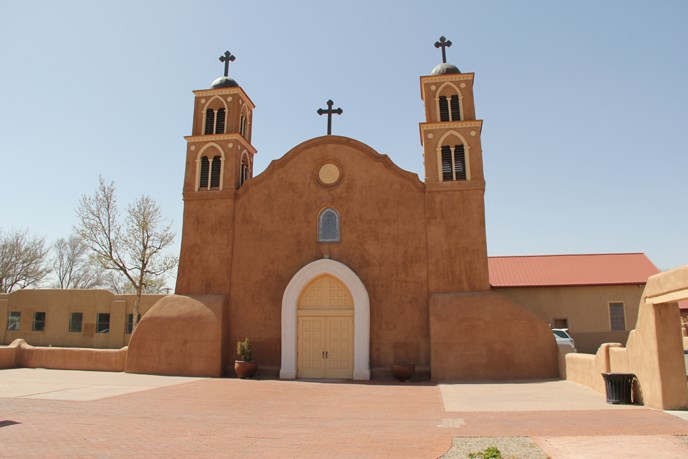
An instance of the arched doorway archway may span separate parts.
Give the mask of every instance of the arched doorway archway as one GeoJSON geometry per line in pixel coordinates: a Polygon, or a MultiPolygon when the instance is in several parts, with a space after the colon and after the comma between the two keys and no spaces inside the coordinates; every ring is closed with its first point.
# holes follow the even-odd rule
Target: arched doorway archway
{"type": "Polygon", "coordinates": [[[281,328],[281,360],[280,379],[294,379],[297,375],[297,312],[299,298],[306,287],[314,280],[325,275],[334,277],[346,287],[350,293],[353,301],[353,336],[353,379],[360,380],[370,379],[369,357],[370,335],[370,315],[369,298],[365,287],[360,279],[352,270],[342,263],[328,259],[321,259],[310,263],[299,270],[290,281],[285,290],[282,301],[281,328]]]}

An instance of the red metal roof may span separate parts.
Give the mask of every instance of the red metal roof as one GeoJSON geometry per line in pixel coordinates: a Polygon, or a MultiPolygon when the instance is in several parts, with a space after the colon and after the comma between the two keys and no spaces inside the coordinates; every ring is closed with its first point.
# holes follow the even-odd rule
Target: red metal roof
{"type": "Polygon", "coordinates": [[[677,302],[680,310],[688,310],[688,300],[682,300],[677,302]]]}
{"type": "Polygon", "coordinates": [[[648,277],[659,272],[652,262],[642,253],[623,253],[618,254],[557,255],[529,256],[488,257],[489,275],[490,284],[494,287],[557,286],[595,285],[636,284],[645,284],[648,277]]]}

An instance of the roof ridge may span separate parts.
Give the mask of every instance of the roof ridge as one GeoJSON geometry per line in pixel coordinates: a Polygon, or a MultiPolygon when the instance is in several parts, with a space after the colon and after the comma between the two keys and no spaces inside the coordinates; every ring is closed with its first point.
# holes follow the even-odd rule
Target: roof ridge
{"type": "Polygon", "coordinates": [[[641,255],[648,256],[643,252],[615,252],[611,253],[589,253],[567,254],[554,254],[532,255],[522,255],[488,256],[488,259],[503,258],[532,258],[539,257],[537,258],[556,257],[567,257],[590,256],[603,256],[626,255],[641,255]]]}

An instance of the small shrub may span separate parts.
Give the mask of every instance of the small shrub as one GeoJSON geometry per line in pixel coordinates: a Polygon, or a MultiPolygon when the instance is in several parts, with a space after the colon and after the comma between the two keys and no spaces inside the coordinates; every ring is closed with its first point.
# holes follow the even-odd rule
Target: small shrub
{"type": "Polygon", "coordinates": [[[251,345],[249,340],[250,339],[246,338],[242,341],[238,341],[236,348],[237,355],[241,356],[241,359],[246,362],[252,361],[252,354],[251,345]]]}
{"type": "Polygon", "coordinates": [[[498,448],[494,447],[489,447],[484,450],[477,452],[469,453],[468,458],[471,459],[503,459],[501,453],[498,448]]]}

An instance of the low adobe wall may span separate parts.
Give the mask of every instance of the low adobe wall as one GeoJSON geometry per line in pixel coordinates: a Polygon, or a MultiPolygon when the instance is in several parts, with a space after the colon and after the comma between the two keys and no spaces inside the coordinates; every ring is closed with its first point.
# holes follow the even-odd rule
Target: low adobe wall
{"type": "Polygon", "coordinates": [[[602,373],[617,372],[627,372],[625,371],[620,371],[620,368],[612,367],[612,360],[617,361],[618,357],[611,359],[612,352],[617,353],[620,351],[625,355],[625,351],[619,343],[604,343],[598,350],[596,354],[570,353],[565,356],[566,374],[566,379],[589,387],[603,394],[606,392],[605,385],[602,373]]]}
{"type": "Polygon", "coordinates": [[[201,295],[197,296],[169,295],[159,300],[142,318],[131,337],[126,364],[126,373],[133,373],[182,376],[221,377],[223,373],[223,354],[227,352],[224,345],[223,322],[225,317],[226,297],[222,295],[201,295]]]}
{"type": "Polygon", "coordinates": [[[62,348],[58,347],[36,347],[29,345],[22,339],[17,339],[8,346],[0,348],[0,369],[19,368],[37,368],[98,371],[124,372],[127,354],[127,348],[115,349],[62,348]]]}
{"type": "Polygon", "coordinates": [[[492,292],[474,292],[460,294],[446,293],[432,295],[430,299],[431,371],[433,379],[452,380],[502,380],[555,378],[559,376],[558,348],[549,326],[527,309],[500,294],[492,292]]]}
{"type": "Polygon", "coordinates": [[[683,343],[678,306],[676,300],[688,297],[688,265],[671,271],[651,276],[648,280],[640,307],[636,329],[630,332],[626,348],[622,348],[619,344],[603,344],[595,355],[570,354],[565,357],[567,379],[588,386],[601,393],[605,393],[605,389],[602,372],[636,374],[639,386],[639,401],[650,407],[666,410],[684,408],[688,406],[688,388],[683,351],[683,343]]]}

